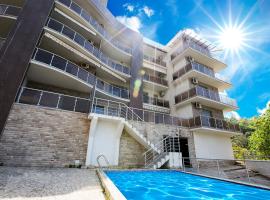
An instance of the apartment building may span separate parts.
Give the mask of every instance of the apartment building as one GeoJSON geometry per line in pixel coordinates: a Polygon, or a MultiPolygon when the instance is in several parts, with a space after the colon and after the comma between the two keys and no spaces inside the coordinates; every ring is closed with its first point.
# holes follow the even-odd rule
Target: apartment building
{"type": "Polygon", "coordinates": [[[204,158],[233,159],[231,137],[240,134],[240,128],[224,119],[224,113],[238,109],[236,101],[222,93],[233,85],[219,74],[227,65],[214,56],[215,46],[188,30],[182,30],[164,46],[144,38],[141,34],[133,31],[116,20],[106,7],[107,1],[89,0],[14,0],[10,1],[0,0],[0,63],[1,73],[0,108],[2,112],[0,119],[0,125],[2,132],[0,140],[0,162],[5,165],[32,166],[63,166],[75,163],[97,167],[101,156],[101,163],[117,166],[134,166],[158,168],[172,160],[186,158],[185,164],[190,165],[190,158],[204,158]]]}

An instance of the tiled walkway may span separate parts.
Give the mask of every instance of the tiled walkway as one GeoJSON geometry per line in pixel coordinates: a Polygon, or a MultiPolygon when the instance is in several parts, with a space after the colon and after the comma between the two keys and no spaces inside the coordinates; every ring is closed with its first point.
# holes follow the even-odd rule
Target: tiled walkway
{"type": "Polygon", "coordinates": [[[95,171],[86,169],[47,168],[27,168],[5,167],[0,167],[0,199],[11,198],[14,200],[24,199],[22,200],[53,200],[51,199],[62,200],[103,200],[105,199],[97,176],[95,171]]]}

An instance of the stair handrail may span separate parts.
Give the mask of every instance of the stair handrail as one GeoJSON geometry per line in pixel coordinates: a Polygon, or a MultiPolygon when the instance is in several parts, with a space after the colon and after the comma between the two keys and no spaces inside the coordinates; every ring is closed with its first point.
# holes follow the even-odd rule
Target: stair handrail
{"type": "Polygon", "coordinates": [[[96,160],[98,164],[99,168],[103,168],[100,163],[99,160],[101,157],[104,159],[107,165],[108,168],[110,165],[108,160],[104,154],[101,154],[97,156],[96,160]]]}
{"type": "Polygon", "coordinates": [[[171,150],[171,144],[169,140],[169,144],[166,142],[171,136],[169,135],[167,136],[161,140],[157,142],[154,146],[154,148],[151,148],[144,152],[143,154],[145,162],[145,167],[147,167],[153,164],[159,159],[161,155],[168,155],[169,151],[167,151],[167,149],[171,150]],[[168,147],[169,146],[169,149],[168,147]]]}

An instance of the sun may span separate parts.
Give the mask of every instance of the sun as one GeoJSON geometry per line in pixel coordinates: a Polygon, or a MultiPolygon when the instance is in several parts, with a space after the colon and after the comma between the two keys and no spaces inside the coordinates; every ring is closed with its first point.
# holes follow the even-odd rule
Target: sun
{"type": "Polygon", "coordinates": [[[242,29],[238,27],[224,27],[219,34],[218,39],[218,43],[220,44],[221,48],[226,49],[224,50],[239,51],[244,45],[245,39],[245,35],[242,29]]]}

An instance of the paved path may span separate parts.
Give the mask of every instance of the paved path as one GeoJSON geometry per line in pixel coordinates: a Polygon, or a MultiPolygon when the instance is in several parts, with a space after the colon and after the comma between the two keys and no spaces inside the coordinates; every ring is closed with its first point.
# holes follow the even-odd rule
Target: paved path
{"type": "Polygon", "coordinates": [[[12,198],[12,200],[73,200],[103,200],[105,199],[97,176],[95,171],[86,169],[79,169],[57,168],[32,168],[0,167],[0,199],[12,198]]]}

